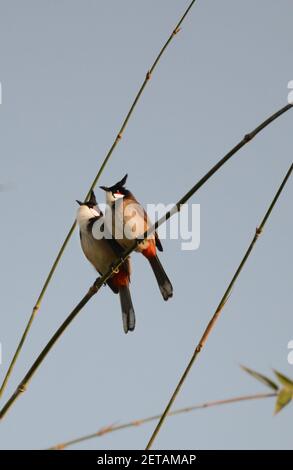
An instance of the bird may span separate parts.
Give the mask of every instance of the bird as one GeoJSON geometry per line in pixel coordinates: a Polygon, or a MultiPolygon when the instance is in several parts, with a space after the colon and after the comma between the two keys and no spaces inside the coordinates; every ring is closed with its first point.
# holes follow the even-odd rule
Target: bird
{"type": "MultiPolygon", "coordinates": [[[[76,201],[79,205],[76,218],[79,228],[81,246],[85,256],[100,275],[105,274],[116,260],[121,256],[123,250],[117,242],[113,239],[106,239],[102,233],[104,221],[103,218],[104,216],[97,203],[94,191],[91,191],[90,197],[87,202],[76,201]],[[96,238],[93,234],[93,225],[98,221],[101,228],[101,236],[96,238]]],[[[131,269],[130,260],[128,257],[120,267],[118,271],[111,277],[107,280],[107,284],[115,294],[119,294],[122,313],[122,317],[124,332],[133,331],[135,328],[135,314],[129,288],[131,269]]]]}
{"type": "MultiPolygon", "coordinates": [[[[108,230],[123,249],[127,249],[133,244],[133,240],[144,234],[150,228],[151,223],[146,212],[141,204],[137,201],[135,197],[125,186],[128,175],[126,174],[120,181],[109,187],[103,185],[99,187],[106,192],[106,202],[105,225],[108,230]]],[[[157,249],[163,252],[163,248],[157,232],[151,234],[136,247],[136,251],[142,253],[149,262],[157,281],[159,288],[164,300],[166,301],[173,296],[173,287],[157,255],[157,249]]]]}

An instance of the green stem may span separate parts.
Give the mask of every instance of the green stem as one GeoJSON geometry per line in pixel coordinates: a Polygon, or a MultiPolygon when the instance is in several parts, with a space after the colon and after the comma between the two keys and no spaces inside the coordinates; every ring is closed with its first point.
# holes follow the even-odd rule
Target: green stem
{"type": "Polygon", "coordinates": [[[223,309],[242,270],[253,249],[256,242],[259,236],[262,232],[267,221],[275,205],[287,182],[293,170],[293,165],[292,163],[284,179],[272,201],[262,221],[257,229],[253,238],[247,250],[236,271],[223,296],[216,310],[206,328],[201,338],[194,351],[188,364],[175,389],[147,445],[146,449],[149,450],[153,444],[165,420],[189,373],[193,365],[204,346],[211,332],[214,328],[219,317],[223,309]]]}
{"type": "MultiPolygon", "coordinates": [[[[182,23],[194,4],[196,0],[191,1],[191,2],[160,51],[148,72],[130,108],[114,141],[107,154],[86,195],[85,200],[87,200],[91,191],[96,185],[103,171],[115,148],[122,136],[130,118],[152,74],[168,46],[174,37],[179,31],[182,23]]],[[[0,398],[2,396],[24,343],[27,337],[35,317],[39,310],[45,294],[57,267],[61,258],[74,231],[76,226],[76,222],[74,222],[71,227],[63,243],[51,268],[35,304],[30,317],[23,334],[12,359],[0,389],[0,398]]]]}
{"type": "MultiPolygon", "coordinates": [[[[159,419],[162,415],[155,415],[149,417],[125,423],[118,425],[111,425],[101,428],[99,431],[66,441],[49,448],[48,450],[62,450],[70,446],[98,437],[100,437],[106,434],[121,430],[132,427],[136,427],[159,419]]],[[[174,411],[168,414],[168,417],[174,416],[202,409],[214,407],[223,405],[255,400],[276,397],[278,393],[262,393],[251,395],[240,396],[227,399],[207,402],[197,405],[181,408],[174,411]]]]}

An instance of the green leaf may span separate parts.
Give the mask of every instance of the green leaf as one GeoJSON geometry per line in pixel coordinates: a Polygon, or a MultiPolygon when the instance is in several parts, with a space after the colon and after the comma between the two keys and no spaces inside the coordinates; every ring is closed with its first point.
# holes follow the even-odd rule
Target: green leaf
{"type": "Polygon", "coordinates": [[[285,376],[281,373],[276,370],[274,370],[274,372],[276,376],[282,385],[286,388],[292,391],[293,393],[293,381],[289,379],[289,378],[285,376]]]}
{"type": "Polygon", "coordinates": [[[287,388],[284,388],[280,390],[277,396],[277,399],[275,407],[275,414],[276,414],[280,411],[292,400],[293,394],[292,390],[291,390],[287,388]]]}
{"type": "Polygon", "coordinates": [[[257,372],[242,365],[242,369],[253,377],[269,387],[270,388],[276,391],[280,390],[279,389],[278,385],[270,379],[267,377],[257,372]]]}

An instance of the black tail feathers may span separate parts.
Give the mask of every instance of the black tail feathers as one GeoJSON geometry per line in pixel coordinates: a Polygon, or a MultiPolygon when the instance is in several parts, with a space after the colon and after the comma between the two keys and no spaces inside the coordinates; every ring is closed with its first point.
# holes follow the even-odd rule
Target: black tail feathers
{"type": "Polygon", "coordinates": [[[158,257],[156,256],[154,257],[148,258],[149,261],[156,278],[158,284],[162,295],[164,299],[166,301],[173,296],[173,288],[171,283],[158,257]]]}
{"type": "Polygon", "coordinates": [[[132,302],[130,293],[129,288],[128,286],[123,286],[119,287],[119,294],[121,306],[124,332],[128,334],[128,331],[133,331],[135,328],[135,314],[132,302]]]}

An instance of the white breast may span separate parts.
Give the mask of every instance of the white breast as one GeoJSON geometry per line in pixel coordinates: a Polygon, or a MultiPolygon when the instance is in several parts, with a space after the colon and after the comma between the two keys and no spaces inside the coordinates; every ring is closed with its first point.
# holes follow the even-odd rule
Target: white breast
{"type": "Polygon", "coordinates": [[[103,239],[99,240],[94,238],[91,231],[88,230],[88,224],[90,219],[99,215],[97,210],[89,208],[86,206],[80,206],[77,213],[77,221],[79,225],[80,229],[81,237],[81,245],[84,253],[87,259],[88,259],[98,272],[104,274],[109,268],[112,263],[117,257],[116,255],[107,241],[103,239]]]}

